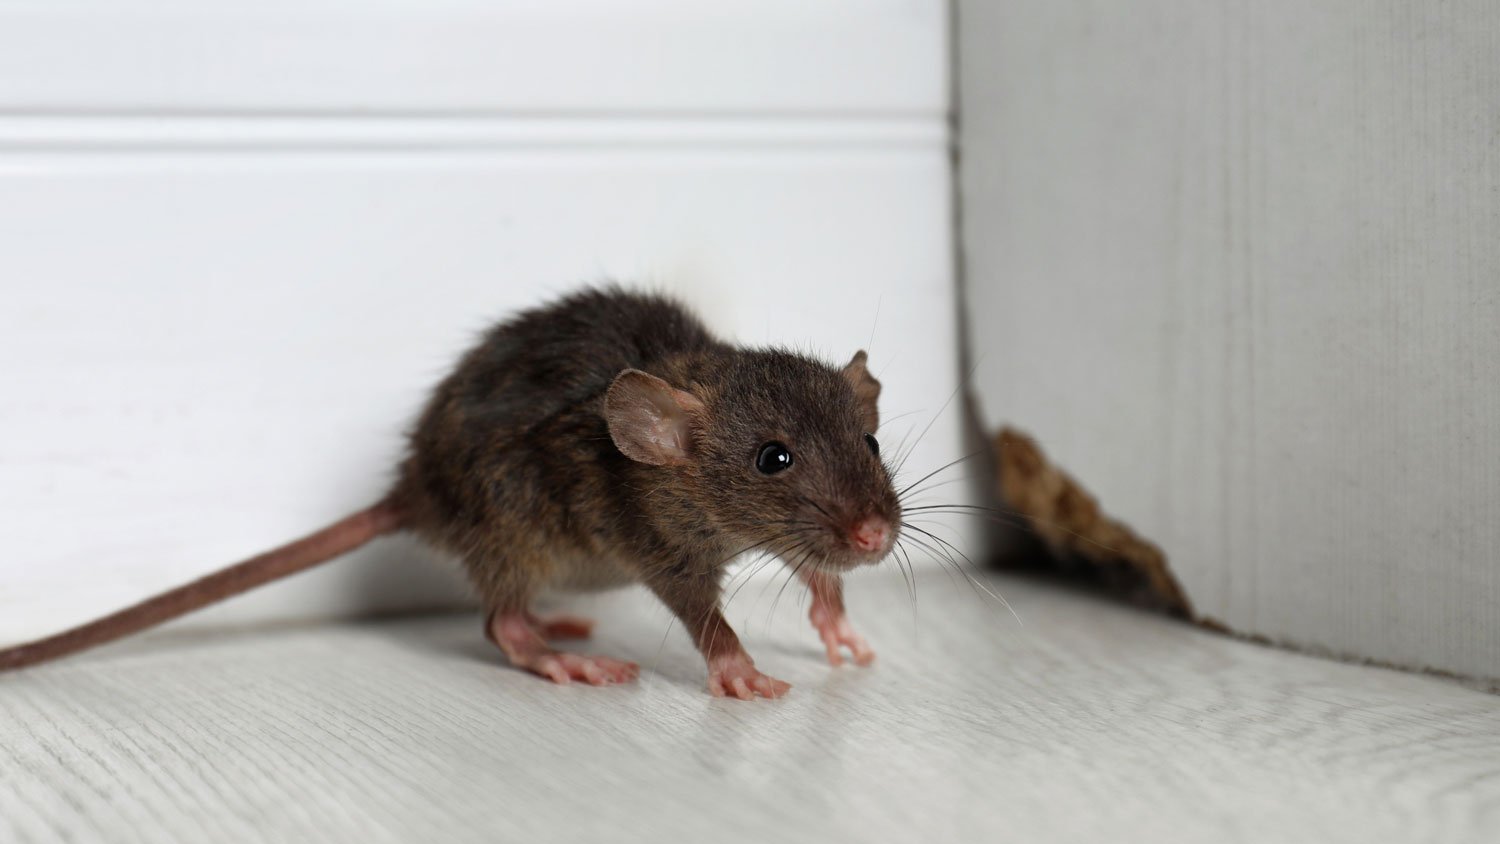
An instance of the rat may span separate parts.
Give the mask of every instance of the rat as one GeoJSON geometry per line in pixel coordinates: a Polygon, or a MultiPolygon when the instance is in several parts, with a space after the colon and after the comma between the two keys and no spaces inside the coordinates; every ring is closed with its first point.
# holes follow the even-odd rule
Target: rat
{"type": "Polygon", "coordinates": [[[875,653],[850,624],[843,600],[842,575],[858,567],[878,563],[890,553],[902,527],[901,506],[876,438],[880,388],[861,349],[841,368],[786,349],[738,347],[718,339],[682,304],[666,296],[612,287],[584,289],[492,327],[435,388],[412,431],[392,489],[380,501],[313,534],[92,622],[0,653],[0,670],[24,667],[99,645],[340,556],[384,534],[405,530],[461,562],[485,612],[484,632],[514,665],[561,684],[577,681],[598,686],[633,681],[640,670],[635,662],[556,650],[551,640],[588,637],[593,622],[573,617],[540,618],[529,607],[542,589],[595,590],[640,583],[656,595],[684,626],[706,662],[710,693],[742,699],[781,697],[791,686],[760,671],[723,615],[724,580],[728,565],[747,551],[777,555],[810,590],[810,616],[832,665],[840,665],[846,647],[856,665],[870,665],[875,653]]]}

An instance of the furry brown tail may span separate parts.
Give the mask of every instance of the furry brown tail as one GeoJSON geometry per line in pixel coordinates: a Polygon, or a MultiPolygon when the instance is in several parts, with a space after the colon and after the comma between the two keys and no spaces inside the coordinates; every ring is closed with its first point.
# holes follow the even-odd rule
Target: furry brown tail
{"type": "Polygon", "coordinates": [[[0,672],[49,661],[123,637],[330,560],[403,526],[399,509],[388,500],[351,515],[315,533],[274,550],[259,555],[96,620],[54,635],[0,651],[0,672]]]}

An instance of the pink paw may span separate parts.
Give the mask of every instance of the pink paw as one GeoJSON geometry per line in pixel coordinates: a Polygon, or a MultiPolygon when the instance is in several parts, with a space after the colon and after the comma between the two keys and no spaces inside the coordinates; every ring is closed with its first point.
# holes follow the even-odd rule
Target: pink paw
{"type": "Polygon", "coordinates": [[[639,667],[636,663],[601,657],[585,656],[552,650],[543,639],[544,635],[556,638],[579,634],[587,635],[593,623],[578,619],[562,618],[543,621],[528,613],[507,613],[492,613],[486,620],[485,629],[487,637],[502,649],[514,666],[525,669],[563,685],[577,680],[598,686],[627,682],[638,677],[639,667]]]}
{"type": "Polygon", "coordinates": [[[818,631],[825,646],[829,663],[833,666],[840,666],[843,662],[842,648],[847,647],[856,665],[867,666],[874,662],[876,655],[865,639],[854,630],[844,613],[836,613],[816,602],[810,612],[810,618],[814,626],[818,631]]]}
{"type": "Polygon", "coordinates": [[[632,681],[638,676],[639,668],[636,663],[601,657],[592,657],[563,652],[546,652],[531,657],[520,666],[560,684],[567,684],[576,679],[597,687],[632,681]]]}
{"type": "Polygon", "coordinates": [[[714,697],[732,696],[742,700],[749,700],[758,695],[770,699],[779,698],[791,688],[790,684],[776,679],[757,670],[749,656],[743,653],[717,658],[709,663],[708,689],[714,697]]]}

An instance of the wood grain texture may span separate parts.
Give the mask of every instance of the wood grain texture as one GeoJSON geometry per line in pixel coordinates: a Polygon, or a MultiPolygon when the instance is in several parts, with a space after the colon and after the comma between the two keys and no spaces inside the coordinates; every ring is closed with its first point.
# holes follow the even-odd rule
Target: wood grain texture
{"type": "Polygon", "coordinates": [[[1500,6],[1489,0],[1352,3],[1241,2],[1108,4],[1075,0],[959,3],[965,260],[980,390],[989,424],[1025,429],[1115,515],[1163,548],[1195,607],[1239,630],[1337,653],[1500,678],[1500,186],[1500,6]]]}
{"type": "Polygon", "coordinates": [[[0,839],[7,842],[390,841],[1071,841],[1484,842],[1500,838],[1500,699],[1440,680],[1325,661],[1254,646],[1046,587],[991,575],[986,582],[1010,599],[1025,626],[989,599],[928,569],[918,576],[915,616],[902,578],[886,570],[851,581],[851,610],[882,656],[872,669],[829,669],[789,590],[772,612],[778,582],[757,580],[740,593],[729,612],[761,666],[795,683],[791,696],[777,703],[712,700],[702,691],[703,671],[686,638],[643,593],[621,593],[586,602],[601,622],[593,650],[641,660],[645,679],[630,688],[555,687],[503,667],[471,616],[443,616],[370,624],[159,635],[0,680],[0,839]]]}

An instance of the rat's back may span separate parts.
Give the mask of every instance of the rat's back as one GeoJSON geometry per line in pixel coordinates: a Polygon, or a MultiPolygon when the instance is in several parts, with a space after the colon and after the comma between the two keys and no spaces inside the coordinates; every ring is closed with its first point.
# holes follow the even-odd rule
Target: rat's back
{"type": "Polygon", "coordinates": [[[689,310],[667,297],[610,287],[583,291],[508,319],[487,332],[436,388],[411,435],[411,447],[397,491],[414,528],[436,540],[435,532],[450,534],[455,523],[476,523],[494,516],[498,495],[510,500],[511,516],[517,499],[552,499],[565,508],[577,466],[612,458],[613,447],[597,407],[613,379],[626,368],[653,370],[663,361],[725,348],[689,310]]]}
{"type": "Polygon", "coordinates": [[[629,367],[644,368],[671,356],[703,350],[718,345],[700,321],[680,304],[660,295],[631,292],[611,287],[581,291],[551,304],[522,313],[488,331],[481,343],[466,355],[453,374],[438,387],[438,395],[462,403],[468,413],[480,415],[489,425],[529,425],[603,392],[618,373],[629,367]]]}

